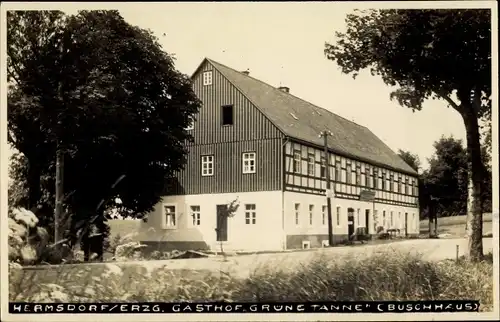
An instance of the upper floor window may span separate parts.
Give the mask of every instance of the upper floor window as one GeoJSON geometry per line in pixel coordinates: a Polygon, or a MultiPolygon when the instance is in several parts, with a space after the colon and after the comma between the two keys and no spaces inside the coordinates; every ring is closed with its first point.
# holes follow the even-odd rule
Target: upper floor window
{"type": "Polygon", "coordinates": [[[352,179],[352,173],[351,166],[350,164],[346,166],[346,180],[345,182],[349,184],[351,183],[352,179]]]}
{"type": "Polygon", "coordinates": [[[335,181],[340,182],[341,180],[341,163],[340,161],[336,161],[335,168],[335,181]]]}
{"type": "Polygon", "coordinates": [[[354,172],[355,177],[355,181],[353,181],[357,184],[355,185],[360,185],[361,183],[361,171],[360,167],[357,167],[356,170],[356,172],[354,172]]]}
{"type": "Polygon", "coordinates": [[[293,160],[293,171],[296,173],[300,173],[301,171],[301,155],[300,151],[294,151],[293,160]]]}
{"type": "Polygon", "coordinates": [[[308,153],[308,160],[307,167],[308,175],[311,176],[315,176],[315,158],[314,154],[310,153],[309,155],[308,153]]]}
{"type": "Polygon", "coordinates": [[[327,177],[326,176],[326,159],[325,157],[321,157],[320,175],[323,178],[327,177]]]}
{"type": "Polygon", "coordinates": [[[203,73],[203,84],[204,86],[208,85],[212,85],[212,71],[207,71],[203,73]]]}
{"type": "Polygon", "coordinates": [[[243,154],[243,172],[244,174],[255,173],[256,171],[256,165],[255,167],[256,159],[256,153],[254,152],[246,152],[244,153],[243,154]]]}
{"type": "Polygon", "coordinates": [[[233,125],[234,122],[233,117],[233,105],[225,105],[221,107],[222,111],[222,125],[224,126],[233,125]]]}
{"type": "Polygon", "coordinates": [[[214,160],[214,156],[212,155],[204,155],[206,156],[202,156],[202,176],[212,176],[213,174],[214,166],[213,168],[214,160]]]}

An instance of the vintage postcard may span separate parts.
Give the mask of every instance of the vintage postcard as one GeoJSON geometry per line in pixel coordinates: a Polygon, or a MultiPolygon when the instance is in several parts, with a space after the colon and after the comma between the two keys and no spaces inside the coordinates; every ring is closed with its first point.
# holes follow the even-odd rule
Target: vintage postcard
{"type": "Polygon", "coordinates": [[[184,321],[481,320],[499,319],[498,114],[498,34],[497,7],[495,1],[397,1],[381,2],[329,1],[321,2],[118,2],[109,3],[3,2],[1,8],[1,71],[0,165],[2,321],[184,321]]]}

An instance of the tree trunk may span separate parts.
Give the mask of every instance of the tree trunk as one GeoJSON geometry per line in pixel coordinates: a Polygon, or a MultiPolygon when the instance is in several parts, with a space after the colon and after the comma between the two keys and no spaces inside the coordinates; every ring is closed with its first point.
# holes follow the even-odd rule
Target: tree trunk
{"type": "Polygon", "coordinates": [[[64,156],[62,150],[58,147],[56,154],[56,171],[55,202],[54,225],[54,242],[56,243],[62,239],[61,228],[61,221],[63,217],[63,178],[64,160],[64,156]]]}
{"type": "Polygon", "coordinates": [[[473,189],[472,178],[470,174],[470,168],[469,170],[469,174],[468,183],[467,194],[466,213],[465,235],[468,236],[469,226],[469,221],[471,220],[472,216],[472,211],[473,189]]]}
{"type": "Polygon", "coordinates": [[[27,175],[28,197],[28,203],[27,208],[36,213],[37,205],[40,199],[41,194],[41,190],[40,183],[41,182],[40,175],[40,169],[36,165],[36,161],[33,159],[28,159],[28,171],[27,175]]]}
{"type": "Polygon", "coordinates": [[[482,231],[482,202],[483,170],[483,165],[481,156],[480,139],[478,120],[475,112],[472,107],[468,108],[463,104],[465,110],[462,114],[466,128],[467,144],[467,151],[470,167],[470,176],[472,184],[472,197],[470,203],[471,212],[467,219],[467,231],[469,250],[469,257],[471,261],[480,261],[483,256],[482,231]]]}
{"type": "Polygon", "coordinates": [[[438,233],[438,221],[437,212],[434,218],[434,234],[436,238],[437,238],[439,234],[438,233]]]}
{"type": "Polygon", "coordinates": [[[428,224],[429,228],[428,226],[429,232],[429,238],[432,238],[432,214],[430,210],[428,213],[428,224]]]}

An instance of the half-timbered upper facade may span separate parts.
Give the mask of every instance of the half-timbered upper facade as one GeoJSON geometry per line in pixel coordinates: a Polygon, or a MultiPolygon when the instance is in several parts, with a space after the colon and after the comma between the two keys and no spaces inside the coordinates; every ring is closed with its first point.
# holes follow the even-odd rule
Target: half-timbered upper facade
{"type": "MultiPolygon", "coordinates": [[[[206,58],[193,75],[194,90],[204,104],[189,130],[195,139],[189,147],[190,152],[185,170],[178,177],[183,194],[202,194],[278,190],[285,190],[324,195],[326,187],[323,139],[318,136],[324,129],[333,134],[328,138],[330,179],[335,183],[336,196],[340,198],[358,198],[361,190],[375,190],[377,202],[413,206],[418,205],[417,173],[368,129],[290,94],[288,87],[276,88],[252,77],[246,72],[240,72],[206,58]]],[[[180,191],[169,191],[174,195],[180,191]]]]}
{"type": "MultiPolygon", "coordinates": [[[[408,216],[408,211],[418,218],[418,188],[417,173],[394,152],[367,128],[294,96],[288,88],[272,86],[252,77],[249,73],[235,70],[209,59],[204,59],[192,76],[194,91],[203,104],[188,130],[194,139],[188,146],[189,153],[185,167],[178,175],[177,182],[168,192],[161,207],[157,211],[162,219],[156,219],[158,225],[165,227],[170,212],[176,213],[175,226],[182,226],[180,217],[185,213],[185,227],[191,229],[199,222],[209,221],[201,234],[213,234],[214,228],[218,231],[216,241],[229,241],[226,222],[222,223],[210,214],[218,212],[221,205],[235,198],[241,200],[240,219],[230,219],[236,222],[234,238],[248,242],[267,226],[270,234],[279,235],[281,246],[274,247],[290,248],[297,236],[323,234],[324,230],[312,232],[311,227],[299,228],[298,212],[309,213],[310,218],[303,222],[313,223],[313,213],[322,213],[321,228],[325,223],[324,199],[326,186],[326,171],[330,172],[330,177],[335,196],[333,204],[339,227],[342,226],[343,210],[348,215],[356,208],[367,219],[358,219],[358,225],[364,224],[372,233],[381,221],[374,217],[377,210],[360,203],[348,203],[359,201],[361,192],[367,190],[375,192],[375,204],[380,208],[385,220],[386,212],[392,217],[394,212],[408,216]],[[331,134],[328,138],[328,156],[324,155],[323,139],[319,134],[327,129],[331,134]],[[220,226],[227,231],[221,237],[220,226]],[[376,220],[375,225],[368,224],[368,220],[376,220]],[[274,221],[275,226],[265,221],[274,221]]],[[[183,235],[174,240],[190,240],[194,238],[183,235]]]]}

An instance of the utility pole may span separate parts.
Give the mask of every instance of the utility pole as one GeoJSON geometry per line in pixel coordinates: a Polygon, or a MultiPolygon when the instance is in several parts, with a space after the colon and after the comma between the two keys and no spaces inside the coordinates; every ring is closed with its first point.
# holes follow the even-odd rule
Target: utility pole
{"type": "Polygon", "coordinates": [[[331,203],[331,199],[329,195],[331,190],[330,173],[330,166],[328,148],[328,136],[333,134],[329,131],[325,130],[319,136],[324,138],[324,154],[325,166],[326,188],[327,207],[328,221],[328,233],[329,247],[332,247],[334,243],[333,236],[332,224],[331,203]]]}

